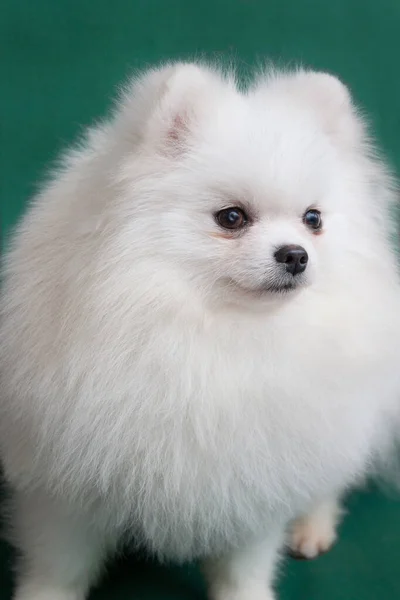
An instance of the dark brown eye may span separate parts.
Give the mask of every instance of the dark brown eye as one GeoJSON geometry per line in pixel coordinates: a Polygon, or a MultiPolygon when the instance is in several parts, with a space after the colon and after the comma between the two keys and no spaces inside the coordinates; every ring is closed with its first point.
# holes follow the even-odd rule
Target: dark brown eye
{"type": "Polygon", "coordinates": [[[315,209],[311,209],[307,211],[306,212],[303,217],[303,221],[306,226],[316,231],[321,229],[322,225],[322,217],[320,211],[319,211],[315,209]]]}
{"type": "Polygon", "coordinates": [[[225,229],[234,230],[240,229],[246,225],[248,221],[248,218],[246,214],[241,208],[235,207],[229,207],[231,208],[224,209],[218,212],[215,217],[219,225],[225,229]]]}

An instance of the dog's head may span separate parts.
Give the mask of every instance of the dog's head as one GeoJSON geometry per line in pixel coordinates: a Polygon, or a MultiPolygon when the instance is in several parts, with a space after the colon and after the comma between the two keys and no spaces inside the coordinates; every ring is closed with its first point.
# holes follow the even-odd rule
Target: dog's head
{"type": "Polygon", "coordinates": [[[209,297],[230,301],[290,297],[295,291],[327,281],[351,263],[349,256],[367,252],[372,212],[363,199],[371,194],[371,180],[365,174],[366,166],[361,149],[365,139],[363,124],[354,109],[347,88],[333,76],[315,72],[277,73],[259,77],[247,91],[240,91],[232,78],[195,65],[179,65],[150,73],[125,100],[120,123],[121,130],[134,132],[136,151],[125,160],[121,178],[137,224],[135,235],[141,239],[141,252],[157,257],[158,264],[170,271],[171,280],[180,277],[209,297]]]}

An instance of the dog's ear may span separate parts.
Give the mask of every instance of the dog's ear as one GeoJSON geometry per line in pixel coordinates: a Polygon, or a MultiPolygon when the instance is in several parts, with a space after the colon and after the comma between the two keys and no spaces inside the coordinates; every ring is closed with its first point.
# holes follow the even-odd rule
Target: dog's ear
{"type": "Polygon", "coordinates": [[[347,143],[353,144],[360,140],[362,133],[362,128],[360,120],[357,115],[349,89],[336,77],[327,73],[319,72],[304,72],[298,74],[294,81],[299,87],[298,92],[303,95],[304,99],[319,115],[322,123],[326,131],[340,141],[347,143]]]}
{"type": "Polygon", "coordinates": [[[188,148],[204,114],[209,110],[210,103],[218,90],[223,89],[223,82],[221,76],[211,69],[190,63],[181,63],[148,72],[143,78],[136,81],[125,94],[123,112],[125,127],[130,128],[130,134],[136,136],[143,146],[167,156],[176,157],[188,148]]]}
{"type": "Polygon", "coordinates": [[[273,76],[266,84],[266,89],[281,91],[294,99],[298,103],[303,104],[305,109],[310,109],[316,115],[325,131],[341,144],[351,146],[356,145],[363,139],[365,134],[363,121],[357,113],[349,90],[337,77],[327,73],[302,70],[291,74],[273,76]]]}

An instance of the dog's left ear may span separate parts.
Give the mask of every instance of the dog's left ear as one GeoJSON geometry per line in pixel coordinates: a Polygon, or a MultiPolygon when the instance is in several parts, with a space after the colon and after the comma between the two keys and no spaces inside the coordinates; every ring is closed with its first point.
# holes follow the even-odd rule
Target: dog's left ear
{"type": "Polygon", "coordinates": [[[356,112],[349,89],[335,76],[321,72],[305,72],[298,74],[298,84],[305,87],[303,93],[305,98],[320,116],[321,122],[328,133],[336,138],[340,142],[353,145],[359,141],[363,133],[363,127],[360,119],[356,112]]]}
{"type": "Polygon", "coordinates": [[[318,118],[325,131],[340,144],[347,146],[354,146],[361,142],[365,135],[365,126],[362,118],[358,115],[349,90],[337,77],[327,73],[310,71],[298,71],[294,73],[271,78],[266,87],[272,90],[279,90],[296,100],[297,103],[302,103],[305,109],[310,109],[318,118]]]}

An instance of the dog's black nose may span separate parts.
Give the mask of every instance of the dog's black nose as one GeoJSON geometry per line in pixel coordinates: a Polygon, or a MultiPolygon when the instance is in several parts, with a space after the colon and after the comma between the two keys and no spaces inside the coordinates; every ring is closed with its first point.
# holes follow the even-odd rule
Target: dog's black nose
{"type": "Polygon", "coordinates": [[[277,262],[286,265],[286,271],[294,276],[301,273],[305,271],[308,261],[308,255],[305,249],[298,245],[286,245],[278,249],[274,255],[277,262]]]}

